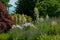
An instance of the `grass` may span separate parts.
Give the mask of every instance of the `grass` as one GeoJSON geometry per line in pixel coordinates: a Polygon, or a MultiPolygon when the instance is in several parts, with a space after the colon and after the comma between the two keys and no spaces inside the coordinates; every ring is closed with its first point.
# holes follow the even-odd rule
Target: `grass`
{"type": "Polygon", "coordinates": [[[12,29],[9,33],[6,33],[0,34],[0,40],[60,40],[60,21],[58,20],[57,19],[57,24],[54,29],[54,27],[51,27],[50,22],[52,21],[50,20],[46,21],[44,21],[37,24],[36,22],[35,25],[37,28],[36,29],[31,27],[28,28],[30,29],[26,28],[22,29],[22,30],[18,28],[16,28],[12,29]]]}

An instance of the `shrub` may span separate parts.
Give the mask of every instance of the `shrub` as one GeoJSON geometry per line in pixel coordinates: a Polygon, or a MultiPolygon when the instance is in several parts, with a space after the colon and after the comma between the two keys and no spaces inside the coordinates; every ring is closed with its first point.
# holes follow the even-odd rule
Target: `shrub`
{"type": "Polygon", "coordinates": [[[0,2],[0,33],[4,32],[8,32],[11,28],[14,23],[14,20],[13,20],[11,15],[7,13],[9,12],[7,10],[5,6],[5,5],[0,2]]]}

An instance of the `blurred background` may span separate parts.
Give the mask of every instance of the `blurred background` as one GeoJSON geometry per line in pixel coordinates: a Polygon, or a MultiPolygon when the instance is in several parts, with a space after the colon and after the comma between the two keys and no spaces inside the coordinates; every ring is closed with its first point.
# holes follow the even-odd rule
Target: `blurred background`
{"type": "Polygon", "coordinates": [[[10,15],[11,13],[13,20],[14,18],[15,24],[16,25],[13,25],[11,30],[7,33],[4,33],[0,34],[0,39],[3,40],[60,40],[60,0],[3,0],[0,2],[4,3],[9,13],[10,15]]]}

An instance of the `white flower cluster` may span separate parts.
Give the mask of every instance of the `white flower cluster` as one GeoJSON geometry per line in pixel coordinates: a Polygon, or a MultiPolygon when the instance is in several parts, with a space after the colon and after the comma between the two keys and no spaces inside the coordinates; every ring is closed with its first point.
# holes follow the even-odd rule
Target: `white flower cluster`
{"type": "Polygon", "coordinates": [[[32,26],[33,27],[35,26],[31,23],[26,23],[22,25],[26,27],[28,26],[32,26]]]}
{"type": "Polygon", "coordinates": [[[32,27],[36,29],[36,28],[33,23],[26,23],[21,26],[26,27],[32,27]]]}
{"type": "Polygon", "coordinates": [[[51,26],[56,26],[57,24],[57,22],[56,21],[52,21],[51,24],[51,26]]]}
{"type": "Polygon", "coordinates": [[[19,25],[14,25],[13,24],[12,29],[18,27],[19,29],[23,29],[25,27],[30,27],[37,28],[33,25],[35,24],[30,23],[26,23],[21,26],[19,25]]]}
{"type": "Polygon", "coordinates": [[[16,28],[23,29],[23,27],[19,25],[14,25],[13,24],[12,29],[16,28]]]}

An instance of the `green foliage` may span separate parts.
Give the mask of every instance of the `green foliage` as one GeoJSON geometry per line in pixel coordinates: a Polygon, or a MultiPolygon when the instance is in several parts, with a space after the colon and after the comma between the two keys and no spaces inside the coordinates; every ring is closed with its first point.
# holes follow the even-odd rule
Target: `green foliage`
{"type": "Polygon", "coordinates": [[[5,4],[6,8],[9,9],[9,7],[13,6],[10,4],[9,5],[10,0],[1,0],[2,3],[5,4]]]}
{"type": "Polygon", "coordinates": [[[59,6],[60,3],[56,0],[51,0],[47,1],[49,0],[43,0],[45,1],[41,1],[41,2],[37,4],[37,7],[40,13],[40,14],[38,15],[43,16],[45,17],[47,14],[51,17],[58,17],[60,14],[60,4],[59,6]]]}
{"type": "Polygon", "coordinates": [[[32,22],[32,18],[29,16],[25,16],[26,18],[26,22],[32,22]]]}
{"type": "Polygon", "coordinates": [[[0,34],[0,38],[1,40],[60,40],[60,21],[59,21],[60,19],[56,19],[57,22],[58,24],[56,26],[51,26],[50,22],[51,23],[51,22],[53,19],[51,19],[47,21],[41,22],[39,24],[36,23],[35,27],[36,26],[36,29],[35,28],[29,27],[28,28],[24,27],[24,29],[20,30],[19,28],[14,28],[14,29],[12,29],[10,32],[5,34],[3,33],[3,34],[0,34]],[[47,33],[50,32],[49,35],[47,33]],[[26,28],[26,29],[25,28],[26,28]],[[52,34],[53,33],[53,34],[52,34]]]}
{"type": "Polygon", "coordinates": [[[48,31],[48,33],[46,34],[51,35],[49,34],[53,35],[56,35],[57,34],[56,27],[51,27],[48,31]]]}
{"type": "Polygon", "coordinates": [[[15,4],[17,5],[16,9],[16,13],[23,14],[25,14],[32,17],[34,21],[35,17],[34,12],[34,8],[36,4],[36,0],[17,0],[19,1],[15,4]]]}
{"type": "Polygon", "coordinates": [[[5,33],[1,34],[0,35],[0,40],[8,40],[9,36],[9,34],[8,33],[4,34],[5,33]]]}

